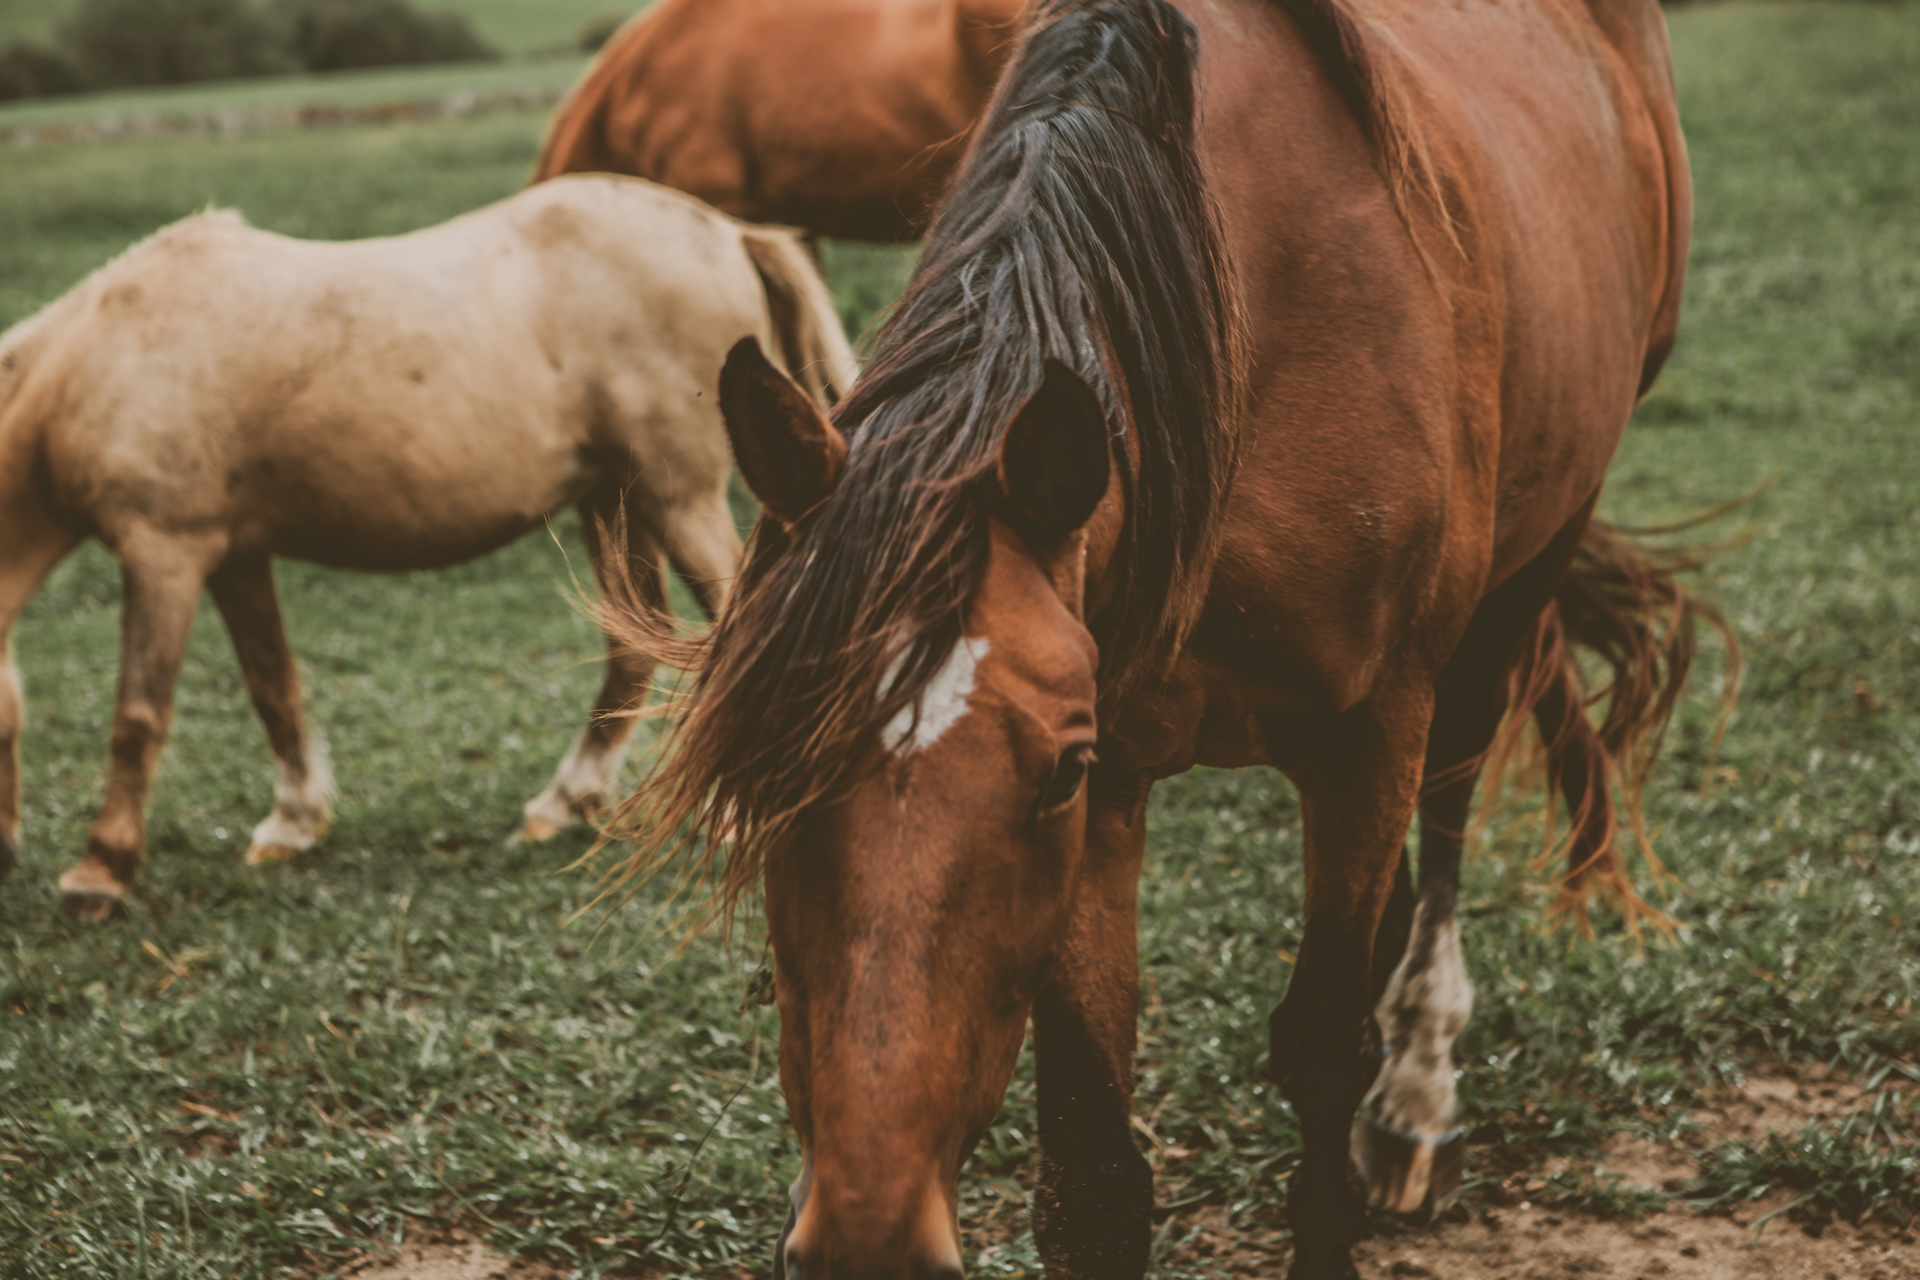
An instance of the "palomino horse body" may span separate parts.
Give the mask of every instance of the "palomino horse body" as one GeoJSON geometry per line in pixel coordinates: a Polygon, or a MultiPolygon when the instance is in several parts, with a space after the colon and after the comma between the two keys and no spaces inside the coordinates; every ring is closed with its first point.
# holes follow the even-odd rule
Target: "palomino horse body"
{"type": "MultiPolygon", "coordinates": [[[[1376,1201],[1404,1211],[1447,1204],[1457,1183],[1459,1142],[1450,1048],[1472,1005],[1453,909],[1466,808],[1503,716],[1533,714],[1575,815],[1573,893],[1607,887],[1630,904],[1608,783],[1637,736],[1656,732],[1690,656],[1690,608],[1671,580],[1590,518],[1629,412],[1673,341],[1689,223],[1689,187],[1655,0],[1463,0],[1061,0],[1036,14],[862,379],[830,422],[744,343],[722,373],[722,403],[743,473],[767,506],[730,601],[706,644],[675,656],[700,668],[669,758],[629,803],[628,817],[658,857],[704,831],[729,900],[763,882],[782,1022],[781,1075],[805,1159],[775,1267],[780,1279],[959,1276],[956,1176],[999,1102],[1031,1018],[1042,1151],[1034,1227],[1051,1279],[1141,1277],[1152,1233],[1152,1179],[1128,1128],[1138,990],[1135,914],[1151,783],[1195,765],[1277,767],[1298,787],[1304,816],[1306,921],[1299,963],[1271,1026],[1271,1068],[1299,1118],[1306,1150],[1290,1189],[1297,1278],[1348,1277],[1363,1206],[1350,1166],[1376,1201]],[[1607,725],[1587,720],[1569,642],[1595,643],[1619,675],[1607,725]],[[1418,897],[1402,847],[1417,810],[1422,828],[1418,897]]],[[[642,613],[632,632],[664,651],[670,635],[642,613]]]]}
{"type": "Polygon", "coordinates": [[[536,181],[569,172],[600,170],[635,174],[684,190],[739,218],[798,226],[818,235],[888,241],[914,239],[965,150],[966,142],[1008,57],[1025,0],[662,0],[618,30],[557,112],[535,172],[536,181]]]}
{"type": "MultiPolygon", "coordinates": [[[[254,834],[248,861],[274,859],[313,843],[327,822],[328,774],[308,735],[270,571],[275,555],[366,571],[443,567],[499,547],[570,504],[583,510],[597,575],[623,561],[651,600],[662,598],[664,555],[712,610],[736,569],[739,543],[724,499],[730,459],[711,385],[728,346],[747,333],[772,341],[824,405],[850,384],[853,360],[823,284],[790,234],[746,228],[681,194],[634,179],[602,176],[556,182],[438,227],[395,238],[344,243],[306,243],[251,229],[234,213],[201,214],[163,230],[0,339],[0,853],[9,867],[19,834],[19,687],[7,654],[10,625],[52,566],[87,535],[99,537],[120,559],[125,587],[123,645],[108,794],[83,860],[60,880],[70,911],[99,915],[124,893],[144,859],[144,797],[170,720],[172,688],[203,584],[221,609],[279,765],[275,806],[254,834]],[[601,525],[625,530],[626,546],[606,546],[601,525]]],[[[615,651],[592,718],[547,791],[527,806],[527,834],[545,835],[593,808],[615,770],[651,665],[615,651]]]]}

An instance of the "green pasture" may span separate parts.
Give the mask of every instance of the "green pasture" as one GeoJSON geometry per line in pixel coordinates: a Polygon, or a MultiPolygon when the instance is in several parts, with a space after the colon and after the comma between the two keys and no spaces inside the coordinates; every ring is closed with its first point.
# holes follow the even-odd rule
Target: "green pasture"
{"type": "Polygon", "coordinates": [[[222,118],[259,113],[285,113],[311,108],[371,108],[389,105],[454,101],[465,94],[478,102],[509,98],[525,102],[556,100],[578,79],[589,59],[576,52],[519,61],[443,64],[208,82],[36,99],[0,104],[0,136],[19,131],[88,126],[100,132],[154,131],[154,126],[178,122],[213,121],[210,131],[219,132],[222,118]]]}
{"type": "MultiPolygon", "coordinates": [[[[314,722],[330,743],[340,788],[336,826],[321,848],[285,867],[249,871],[237,857],[270,798],[270,760],[216,617],[204,610],[180,684],[178,722],[151,806],[152,865],[125,920],[83,929],[58,918],[52,880],[77,853],[103,785],[119,594],[111,558],[90,548],[59,569],[14,636],[29,700],[24,866],[0,890],[0,1268],[14,1277],[324,1276],[372,1246],[451,1224],[587,1275],[763,1275],[797,1162],[774,1072],[775,1017],[747,1000],[761,953],[754,924],[680,948],[663,884],[618,907],[597,906],[582,833],[536,849],[502,844],[576,731],[596,681],[597,637],[566,597],[582,566],[571,523],[447,574],[378,578],[283,566],[282,591],[314,722]]],[[[1593,944],[1545,933],[1526,806],[1492,824],[1466,871],[1467,957],[1480,1003],[1460,1053],[1473,1124],[1465,1213],[1515,1197],[1606,1212],[1733,1205],[1786,1189],[1798,1203],[1767,1232],[1838,1215],[1910,1222],[1920,1206],[1920,218],[1920,7],[1784,3],[1686,7],[1671,15],[1700,206],[1684,337],[1614,470],[1605,509],[1617,520],[1656,524],[1773,484],[1714,533],[1747,537],[1698,582],[1738,626],[1749,664],[1740,709],[1714,755],[1710,702],[1724,666],[1710,653],[1647,798],[1680,929],[1637,946],[1604,920],[1593,944]],[[1831,1063],[1871,1086],[1858,1111],[1763,1144],[1725,1143],[1681,1123],[1685,1109],[1746,1072],[1831,1063]],[[1699,1179],[1666,1192],[1623,1191],[1598,1153],[1621,1130],[1705,1146],[1699,1179]],[[1551,1156],[1568,1163],[1544,1188],[1528,1181],[1551,1156]]],[[[1284,990],[1301,930],[1298,805],[1273,776],[1200,771],[1157,788],[1143,906],[1142,1122],[1164,1202],[1156,1275],[1188,1280],[1228,1274],[1212,1254],[1219,1231],[1277,1243],[1297,1147],[1292,1116],[1263,1079],[1266,1014],[1284,990]]],[[[428,225],[516,189],[545,124],[533,110],[468,118],[208,139],[160,137],[0,151],[0,325],[19,319],[154,227],[214,202],[296,236],[361,237],[428,225]]],[[[972,1276],[1037,1276],[1021,1198],[1032,1157],[1030,1076],[1024,1067],[963,1186],[972,1276]]],[[[902,281],[903,253],[831,245],[828,261],[850,325],[862,325],[902,281]]]]}
{"type": "MultiPolygon", "coordinates": [[[[510,58],[576,50],[580,33],[589,23],[608,15],[626,16],[645,7],[645,0],[418,0],[414,7],[426,11],[455,11],[467,17],[481,37],[510,58]]],[[[0,46],[15,40],[51,41],[61,19],[73,11],[79,0],[5,0],[0,5],[0,46]]]]}

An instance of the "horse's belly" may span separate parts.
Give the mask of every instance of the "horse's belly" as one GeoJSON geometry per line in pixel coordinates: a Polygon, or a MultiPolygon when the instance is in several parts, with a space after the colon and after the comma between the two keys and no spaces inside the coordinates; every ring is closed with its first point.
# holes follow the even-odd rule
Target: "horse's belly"
{"type": "Polygon", "coordinates": [[[449,421],[441,424],[386,422],[384,432],[297,433],[290,446],[252,456],[234,479],[236,536],[260,540],[264,551],[344,568],[390,570],[437,567],[465,560],[503,546],[586,493],[599,480],[599,470],[581,440],[537,423],[495,424],[449,421]]]}

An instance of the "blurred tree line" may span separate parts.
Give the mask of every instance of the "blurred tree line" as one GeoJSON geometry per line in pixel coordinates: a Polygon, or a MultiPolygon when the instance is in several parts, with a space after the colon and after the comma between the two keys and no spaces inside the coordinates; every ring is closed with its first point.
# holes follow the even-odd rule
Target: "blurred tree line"
{"type": "Polygon", "coordinates": [[[492,59],[499,56],[459,13],[418,11],[406,0],[267,0],[258,6],[246,0],[81,0],[74,12],[62,21],[50,46],[18,41],[0,50],[0,101],[101,89],[172,84],[293,72],[492,59]]]}

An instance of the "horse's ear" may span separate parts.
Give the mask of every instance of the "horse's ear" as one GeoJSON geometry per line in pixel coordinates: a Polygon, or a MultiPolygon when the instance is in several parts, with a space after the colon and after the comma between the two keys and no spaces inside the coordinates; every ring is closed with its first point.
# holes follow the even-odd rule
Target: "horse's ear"
{"type": "Polygon", "coordinates": [[[1106,416],[1095,392],[1066,365],[1047,359],[1040,387],[1017,413],[1006,434],[997,468],[1001,490],[1017,520],[1056,541],[1084,526],[1107,492],[1111,463],[1106,416]]]}
{"type": "Polygon", "coordinates": [[[848,451],[847,442],[799,386],[767,360],[754,336],[738,341],[728,353],[720,378],[720,404],[737,464],[747,485],[766,510],[790,527],[828,496],[838,479],[848,451]]]}

